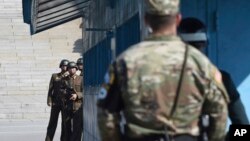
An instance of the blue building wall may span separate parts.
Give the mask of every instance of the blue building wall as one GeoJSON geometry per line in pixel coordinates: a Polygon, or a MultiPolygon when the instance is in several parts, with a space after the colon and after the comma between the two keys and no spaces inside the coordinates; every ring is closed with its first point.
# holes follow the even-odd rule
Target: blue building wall
{"type": "MultiPolygon", "coordinates": [[[[113,53],[111,49],[111,40],[112,36],[109,36],[107,31],[101,31],[93,32],[87,36],[87,42],[84,44],[89,47],[87,51],[83,53],[84,65],[84,115],[84,140],[90,141],[95,140],[99,140],[99,135],[97,125],[97,109],[96,104],[97,96],[99,89],[109,65],[111,62],[113,53]]],[[[138,1],[130,0],[118,0],[111,7],[111,9],[107,7],[103,7],[106,1],[100,0],[95,0],[97,3],[96,7],[101,7],[92,15],[96,15],[90,19],[89,28],[108,29],[112,28],[114,31],[109,31],[114,33],[113,35],[116,41],[116,53],[117,55],[124,51],[127,47],[140,41],[140,24],[138,11],[137,5],[135,3],[138,1]],[[106,17],[102,15],[106,12],[106,17]],[[120,10],[119,13],[115,10],[120,10]],[[130,5],[126,4],[130,2],[130,5]],[[107,12],[103,11],[107,10],[107,12]]]]}
{"type": "MultiPolygon", "coordinates": [[[[94,86],[101,85],[103,78],[112,59],[111,42],[111,37],[107,36],[106,37],[106,38],[93,47],[84,54],[84,76],[84,85],[87,86],[94,86]]],[[[140,27],[139,14],[136,14],[136,15],[132,17],[127,21],[116,29],[115,40],[116,38],[116,54],[118,55],[121,53],[130,46],[140,41],[140,27]]]]}
{"type": "Polygon", "coordinates": [[[112,53],[111,51],[110,44],[111,42],[109,37],[107,37],[107,38],[103,40],[95,46],[93,47],[84,54],[84,59],[83,57],[84,63],[84,85],[87,86],[96,86],[101,84],[103,80],[103,76],[104,76],[106,71],[108,67],[111,62],[112,53]]]}
{"type": "Polygon", "coordinates": [[[112,0],[108,1],[100,0],[93,0],[89,9],[89,16],[86,20],[84,28],[88,29],[88,31],[82,31],[87,34],[85,34],[85,38],[84,45],[86,49],[83,53],[84,65],[84,86],[86,87],[90,86],[92,87],[100,85],[103,81],[103,77],[112,59],[111,42],[112,37],[107,34],[109,32],[115,33],[114,34],[116,42],[116,55],[118,55],[122,52],[129,46],[136,43],[140,41],[140,31],[139,8],[141,4],[139,1],[129,0],[118,0],[114,1],[112,0]]]}
{"type": "Polygon", "coordinates": [[[128,48],[130,46],[134,44],[139,42],[140,40],[140,25],[139,14],[137,14],[131,18],[119,27],[117,28],[116,37],[116,54],[118,55],[128,48]]]}
{"type": "Polygon", "coordinates": [[[235,83],[238,87],[238,89],[241,94],[241,98],[245,105],[247,112],[249,118],[250,116],[250,105],[249,100],[250,100],[249,96],[250,88],[250,67],[249,63],[250,57],[249,52],[250,54],[250,28],[247,27],[250,25],[250,20],[249,16],[250,10],[250,0],[239,0],[241,1],[233,0],[218,0],[217,7],[218,11],[217,12],[217,31],[218,37],[217,41],[218,47],[218,66],[230,72],[235,83]]]}
{"type": "Polygon", "coordinates": [[[247,26],[250,25],[250,19],[248,15],[250,12],[250,0],[201,0],[182,0],[181,10],[184,18],[187,17],[195,17],[200,19],[206,24],[208,29],[209,45],[207,49],[207,55],[215,65],[216,65],[221,69],[225,70],[230,73],[233,80],[237,87],[239,92],[240,92],[242,101],[245,106],[249,118],[250,116],[250,105],[249,101],[250,81],[250,66],[248,62],[250,59],[250,39],[249,41],[250,33],[250,28],[247,26]]]}

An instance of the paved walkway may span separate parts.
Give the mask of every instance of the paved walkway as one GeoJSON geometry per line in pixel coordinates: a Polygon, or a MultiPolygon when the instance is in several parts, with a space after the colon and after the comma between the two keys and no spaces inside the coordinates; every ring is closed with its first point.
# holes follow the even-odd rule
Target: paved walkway
{"type": "MultiPolygon", "coordinates": [[[[0,141],[44,141],[50,113],[50,108],[46,104],[46,97],[43,95],[27,95],[23,96],[14,96],[10,97],[6,96],[0,96],[0,141]],[[16,109],[14,111],[9,109],[16,109]]],[[[93,87],[86,90],[87,91],[85,96],[84,107],[84,141],[99,141],[99,135],[97,126],[96,99],[96,93],[98,92],[98,88],[93,87]]],[[[53,141],[60,141],[61,123],[61,119],[59,119],[57,130],[53,141]]]]}
{"type": "MultiPolygon", "coordinates": [[[[0,120],[0,141],[44,141],[46,133],[47,123],[48,125],[48,120],[43,120],[45,119],[40,120],[36,119],[37,120],[11,120],[13,121],[7,120],[0,120]]],[[[59,123],[57,129],[54,139],[54,141],[58,141],[60,140],[60,136],[61,128],[60,123],[59,123]]],[[[61,120],[58,121],[60,122],[61,120]]]]}
{"type": "Polygon", "coordinates": [[[48,119],[50,114],[50,107],[47,106],[46,102],[47,98],[46,95],[21,95],[19,96],[15,95],[11,96],[5,95],[0,95],[0,120],[4,120],[5,119],[9,121],[21,119],[48,119]]]}
{"type": "MultiPolygon", "coordinates": [[[[46,105],[46,98],[42,95],[28,95],[16,96],[0,95],[0,141],[44,141],[50,113],[50,109],[51,108],[46,105]]],[[[55,140],[53,141],[59,141],[61,126],[59,122],[55,136],[55,140]]]]}

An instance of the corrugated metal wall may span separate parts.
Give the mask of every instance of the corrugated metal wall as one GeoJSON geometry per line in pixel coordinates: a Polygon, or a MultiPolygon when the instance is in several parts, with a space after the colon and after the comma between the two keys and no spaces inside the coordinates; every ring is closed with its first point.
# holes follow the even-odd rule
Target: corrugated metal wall
{"type": "Polygon", "coordinates": [[[84,62],[84,91],[85,95],[84,102],[84,141],[94,141],[99,140],[96,112],[97,111],[96,102],[96,97],[103,79],[105,73],[108,67],[112,60],[112,56],[111,43],[111,38],[115,38],[116,53],[117,55],[124,51],[127,47],[140,41],[140,27],[141,29],[140,22],[141,16],[139,12],[142,0],[93,0],[90,5],[88,13],[88,16],[85,20],[85,29],[89,29],[85,33],[84,45],[86,49],[83,54],[84,62]],[[113,36],[109,36],[109,32],[113,33],[113,36]]]}
{"type": "Polygon", "coordinates": [[[111,61],[111,59],[110,38],[107,38],[103,40],[95,46],[93,47],[84,54],[84,62],[85,68],[86,68],[84,72],[85,86],[94,86],[99,85],[103,82],[101,81],[106,71],[106,69],[110,63],[111,61]]]}
{"type": "Polygon", "coordinates": [[[83,15],[86,15],[85,11],[89,6],[89,2],[92,0],[52,0],[54,1],[48,0],[22,0],[23,12],[23,18],[25,23],[30,24],[30,29],[31,35],[44,31],[56,26],[60,25],[78,18],[83,17],[83,15]]]}
{"type": "Polygon", "coordinates": [[[109,28],[110,29],[114,29],[118,27],[124,23],[126,21],[133,16],[138,13],[139,9],[139,4],[141,4],[141,0],[116,0],[114,9],[113,7],[112,9],[109,4],[108,0],[92,0],[88,10],[89,10],[87,20],[88,24],[86,25],[88,29],[89,28],[101,29],[105,31],[91,31],[87,33],[90,35],[87,35],[89,39],[90,43],[88,45],[89,49],[90,48],[94,46],[106,37],[105,29],[107,32],[109,28]]]}
{"type": "Polygon", "coordinates": [[[130,46],[140,41],[140,21],[139,14],[137,14],[135,15],[123,24],[117,28],[116,35],[116,54],[119,55],[121,53],[130,46]]]}

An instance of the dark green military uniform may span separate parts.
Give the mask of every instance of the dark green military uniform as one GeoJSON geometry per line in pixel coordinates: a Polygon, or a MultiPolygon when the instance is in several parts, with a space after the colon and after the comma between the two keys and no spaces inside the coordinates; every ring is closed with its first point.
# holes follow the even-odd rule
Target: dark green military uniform
{"type": "MultiPolygon", "coordinates": [[[[59,66],[62,70],[62,72],[58,73],[52,74],[49,86],[47,101],[48,106],[52,106],[51,111],[49,123],[47,128],[47,132],[46,136],[45,141],[52,141],[56,130],[58,121],[59,114],[61,111],[61,115],[63,118],[63,103],[62,105],[63,99],[63,95],[61,92],[61,80],[68,75],[68,73],[63,71],[66,71],[61,67],[66,66],[67,66],[68,62],[68,60],[64,60],[66,59],[62,60],[59,66]]],[[[61,127],[61,141],[64,141],[64,125],[62,120],[61,127]]]]}
{"type": "MultiPolygon", "coordinates": [[[[49,88],[48,98],[49,102],[51,98],[52,104],[52,105],[50,117],[49,124],[47,128],[47,134],[46,141],[52,141],[54,136],[58,121],[59,113],[64,114],[61,111],[63,110],[62,103],[62,96],[60,92],[61,84],[60,82],[61,80],[64,76],[62,73],[57,73],[52,75],[49,88]]],[[[63,121],[61,125],[62,126],[61,137],[62,138],[63,138],[63,121]]],[[[62,140],[64,139],[60,139],[62,140]]]]}
{"type": "MultiPolygon", "coordinates": [[[[69,72],[70,74],[62,80],[62,84],[65,98],[64,105],[65,103],[64,117],[63,117],[65,121],[65,131],[66,141],[81,141],[83,129],[83,109],[82,105],[83,99],[83,89],[82,85],[83,85],[82,81],[82,77],[75,74],[71,74],[70,70],[69,72]],[[76,98],[75,100],[71,100],[72,94],[76,94],[76,98]]],[[[72,68],[77,68],[76,64],[69,61],[68,70],[72,68]]]]}

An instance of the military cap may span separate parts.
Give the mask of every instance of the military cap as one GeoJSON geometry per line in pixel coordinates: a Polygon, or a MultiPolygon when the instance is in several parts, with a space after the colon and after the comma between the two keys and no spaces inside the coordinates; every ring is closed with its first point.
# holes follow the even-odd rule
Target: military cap
{"type": "Polygon", "coordinates": [[[179,11],[179,0],[145,0],[146,4],[146,9],[145,9],[148,14],[164,16],[165,15],[173,15],[178,13],[179,11]]]}
{"type": "Polygon", "coordinates": [[[178,28],[179,35],[183,40],[185,42],[205,42],[207,41],[206,28],[205,24],[200,20],[199,19],[190,17],[191,18],[186,18],[182,20],[178,28]]]}

